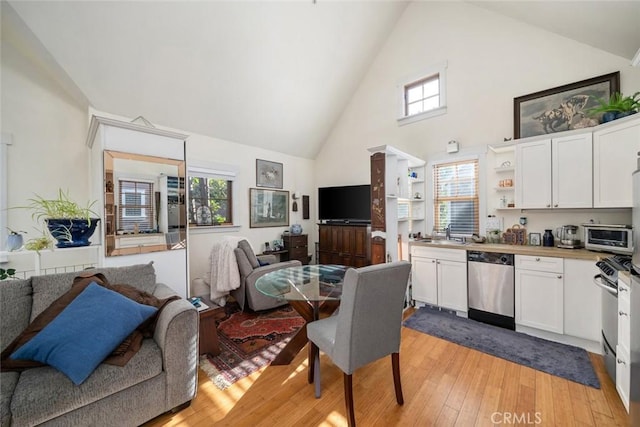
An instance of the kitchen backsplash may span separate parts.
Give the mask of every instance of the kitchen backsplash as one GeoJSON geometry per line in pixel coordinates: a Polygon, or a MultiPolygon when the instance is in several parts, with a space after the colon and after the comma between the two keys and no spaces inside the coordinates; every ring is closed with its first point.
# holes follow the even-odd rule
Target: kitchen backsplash
{"type": "Polygon", "coordinates": [[[497,211],[497,217],[502,217],[505,229],[519,223],[520,218],[524,216],[527,220],[527,224],[523,227],[527,229],[527,233],[533,232],[542,234],[546,229],[553,229],[565,225],[576,225],[580,226],[579,233],[582,239],[583,233],[583,228],[581,224],[590,222],[592,219],[594,223],[607,224],[631,224],[631,209],[588,209],[524,210],[524,212],[517,210],[505,212],[506,211],[497,211]]]}

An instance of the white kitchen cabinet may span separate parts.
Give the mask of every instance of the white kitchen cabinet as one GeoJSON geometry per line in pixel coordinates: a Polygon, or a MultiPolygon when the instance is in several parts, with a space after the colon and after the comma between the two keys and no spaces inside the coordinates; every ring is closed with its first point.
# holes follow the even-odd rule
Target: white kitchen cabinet
{"type": "Polygon", "coordinates": [[[419,257],[412,255],[411,259],[412,265],[411,281],[412,285],[412,296],[414,300],[434,305],[438,305],[437,290],[437,272],[436,259],[434,258],[419,257]]]}
{"type": "Polygon", "coordinates": [[[591,208],[593,204],[592,176],[592,132],[552,139],[552,208],[591,208]]]}
{"type": "Polygon", "coordinates": [[[558,266],[562,266],[562,259],[555,258],[515,255],[515,319],[516,325],[521,325],[548,331],[563,334],[564,330],[564,271],[558,266]],[[535,268],[538,262],[540,268],[535,268]]]}
{"type": "Polygon", "coordinates": [[[462,250],[413,246],[411,250],[412,274],[412,296],[415,301],[429,304],[463,312],[467,312],[467,274],[466,251],[462,250]]]}
{"type": "Polygon", "coordinates": [[[602,290],[593,283],[593,277],[600,272],[593,261],[564,258],[564,334],[597,342],[601,342],[602,316],[602,290]]]}
{"type": "Polygon", "coordinates": [[[593,133],[593,199],[594,207],[632,207],[632,188],[630,176],[637,167],[636,162],[637,154],[640,149],[640,117],[632,117],[604,125],[593,133]]]}
{"type": "Polygon", "coordinates": [[[592,175],[592,132],[587,132],[550,139],[544,139],[523,143],[516,145],[516,208],[589,208],[593,206],[592,175]]]}
{"type": "Polygon", "coordinates": [[[551,139],[544,139],[542,140],[519,144],[516,147],[516,176],[515,180],[516,188],[516,199],[515,203],[517,208],[551,208],[551,139]]]}
{"type": "Polygon", "coordinates": [[[629,410],[629,398],[631,373],[630,368],[631,361],[630,356],[631,341],[630,328],[630,286],[626,282],[627,278],[621,275],[618,279],[618,343],[616,349],[616,388],[628,413],[629,410]]]}

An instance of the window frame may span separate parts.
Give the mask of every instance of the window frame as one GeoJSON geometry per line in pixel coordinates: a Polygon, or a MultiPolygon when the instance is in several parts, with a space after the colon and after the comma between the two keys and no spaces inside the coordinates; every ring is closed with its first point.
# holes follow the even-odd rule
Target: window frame
{"type": "MultiPolygon", "coordinates": [[[[427,230],[435,230],[435,195],[434,193],[435,189],[434,176],[436,166],[451,163],[458,162],[477,161],[478,169],[478,177],[477,181],[478,191],[478,234],[485,234],[486,212],[487,207],[486,202],[486,151],[480,151],[470,150],[470,152],[460,155],[452,156],[444,154],[440,155],[436,155],[433,161],[429,162],[428,166],[430,173],[431,185],[427,185],[427,212],[431,212],[428,217],[427,230]]],[[[453,236],[460,237],[470,237],[470,234],[466,234],[454,233],[453,236]]]]}
{"type": "Polygon", "coordinates": [[[427,68],[418,73],[404,77],[398,85],[398,116],[397,121],[400,126],[420,121],[425,119],[442,115],[447,113],[446,80],[447,61],[445,61],[427,68]],[[411,115],[407,115],[407,89],[420,83],[434,78],[436,75],[438,79],[439,95],[439,107],[411,115]]]}
{"type": "Polygon", "coordinates": [[[118,215],[118,223],[122,226],[126,222],[137,222],[133,219],[139,218],[149,223],[148,229],[153,229],[158,226],[155,220],[154,197],[155,197],[154,182],[144,179],[119,177],[118,180],[118,200],[119,204],[118,215]],[[126,197],[126,194],[134,194],[141,194],[141,200],[145,195],[149,200],[144,203],[131,205],[123,203],[123,196],[126,197]],[[125,215],[127,209],[140,209],[141,215],[125,215]],[[148,187],[148,190],[140,191],[137,190],[138,185],[148,187]],[[133,183],[134,191],[130,191],[129,185],[133,183]],[[143,215],[142,212],[146,209],[150,210],[143,215]],[[123,183],[127,183],[128,185],[123,186],[123,183]]]}
{"type": "Polygon", "coordinates": [[[7,233],[5,233],[7,225],[8,174],[8,148],[13,142],[12,134],[4,132],[0,133],[0,230],[2,230],[0,233],[0,262],[6,262],[8,259],[6,251],[6,247],[7,233]]]}
{"type": "Polygon", "coordinates": [[[238,180],[238,167],[234,166],[201,162],[190,162],[187,169],[186,180],[188,198],[189,200],[187,209],[190,210],[191,201],[190,192],[191,178],[202,178],[223,179],[231,182],[230,200],[229,209],[231,213],[231,221],[220,225],[199,225],[193,222],[189,222],[190,213],[187,212],[188,227],[190,232],[226,232],[240,229],[239,222],[238,211],[238,189],[239,185],[238,180]]]}

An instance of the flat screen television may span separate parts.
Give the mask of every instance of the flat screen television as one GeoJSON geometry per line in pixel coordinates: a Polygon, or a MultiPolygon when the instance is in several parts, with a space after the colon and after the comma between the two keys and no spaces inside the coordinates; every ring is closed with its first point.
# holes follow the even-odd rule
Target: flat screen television
{"type": "Polygon", "coordinates": [[[371,219],[371,194],[370,185],[353,185],[351,186],[327,187],[322,187],[318,189],[319,220],[329,222],[346,222],[369,223],[371,219]]]}

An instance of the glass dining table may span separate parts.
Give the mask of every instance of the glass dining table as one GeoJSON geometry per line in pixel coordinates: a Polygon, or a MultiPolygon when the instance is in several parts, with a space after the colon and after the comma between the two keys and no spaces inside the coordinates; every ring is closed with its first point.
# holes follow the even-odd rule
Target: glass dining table
{"type": "MultiPolygon", "coordinates": [[[[342,292],[342,285],[345,274],[349,267],[340,265],[302,265],[304,266],[290,267],[268,273],[256,280],[255,287],[263,294],[274,298],[286,300],[305,320],[305,324],[287,344],[271,364],[276,365],[285,365],[290,363],[307,342],[306,323],[331,315],[338,307],[342,292]]],[[[310,374],[314,371],[310,368],[310,374]]]]}

